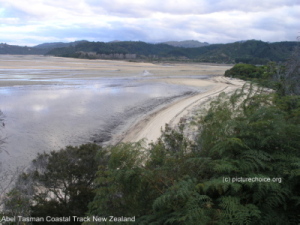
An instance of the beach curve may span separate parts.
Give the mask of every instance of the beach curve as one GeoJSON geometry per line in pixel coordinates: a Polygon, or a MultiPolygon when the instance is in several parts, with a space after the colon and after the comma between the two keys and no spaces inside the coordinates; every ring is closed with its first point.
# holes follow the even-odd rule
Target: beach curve
{"type": "Polygon", "coordinates": [[[206,86],[210,86],[210,89],[202,93],[191,96],[185,98],[172,103],[153,113],[139,120],[134,124],[124,133],[114,138],[113,143],[120,142],[135,142],[144,139],[146,143],[154,142],[161,136],[161,132],[164,128],[167,123],[172,127],[179,123],[180,119],[189,113],[194,107],[202,105],[210,101],[221,93],[223,92],[230,93],[243,86],[244,82],[240,80],[227,78],[223,76],[215,76],[217,77],[212,77],[206,80],[192,79],[187,79],[173,78],[161,80],[160,81],[174,84],[187,85],[201,87],[206,86]]]}

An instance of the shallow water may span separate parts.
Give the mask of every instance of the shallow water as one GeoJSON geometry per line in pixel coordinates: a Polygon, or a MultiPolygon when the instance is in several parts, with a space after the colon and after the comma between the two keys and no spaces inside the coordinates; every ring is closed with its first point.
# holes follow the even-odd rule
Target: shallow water
{"type": "MultiPolygon", "coordinates": [[[[106,143],[112,135],[122,131],[128,124],[133,122],[141,115],[148,114],[164,104],[193,93],[202,91],[198,88],[153,82],[147,78],[130,78],[98,78],[86,80],[78,79],[74,79],[66,80],[58,85],[36,85],[12,87],[4,87],[0,88],[0,108],[5,115],[4,120],[5,126],[1,130],[1,135],[6,137],[6,144],[2,146],[1,161],[7,167],[26,166],[36,155],[39,152],[58,150],[68,145],[79,145],[88,142],[106,143]],[[148,79],[148,82],[142,82],[144,79],[148,79]]],[[[26,73],[24,79],[30,79],[30,73],[26,73]]],[[[16,71],[8,71],[12,73],[16,75],[16,71]]]]}

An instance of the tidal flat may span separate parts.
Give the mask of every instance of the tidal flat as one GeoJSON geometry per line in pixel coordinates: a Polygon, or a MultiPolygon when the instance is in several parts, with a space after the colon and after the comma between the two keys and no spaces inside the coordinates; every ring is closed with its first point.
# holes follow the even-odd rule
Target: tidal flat
{"type": "Polygon", "coordinates": [[[22,56],[0,55],[0,109],[4,115],[4,122],[1,128],[1,137],[5,139],[5,144],[1,146],[0,160],[4,168],[13,170],[17,167],[25,168],[38,153],[58,150],[68,145],[78,145],[89,142],[93,142],[106,145],[114,135],[119,135],[137,121],[167,105],[188,97],[210,90],[214,85],[206,80],[211,77],[223,75],[225,70],[231,67],[226,65],[186,64],[166,64],[136,63],[123,61],[91,60],[36,56],[22,56]],[[167,82],[170,78],[184,81],[186,82],[167,82]],[[201,81],[203,85],[193,85],[194,80],[201,81]]]}

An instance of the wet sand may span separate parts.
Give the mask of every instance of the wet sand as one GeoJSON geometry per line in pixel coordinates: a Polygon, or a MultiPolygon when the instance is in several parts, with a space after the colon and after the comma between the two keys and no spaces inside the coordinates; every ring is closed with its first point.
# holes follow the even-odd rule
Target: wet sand
{"type": "Polygon", "coordinates": [[[56,84],[67,81],[71,83],[73,81],[77,79],[93,79],[101,77],[132,77],[155,78],[181,77],[223,75],[225,70],[226,70],[232,67],[229,65],[193,64],[179,64],[181,63],[167,64],[164,63],[158,64],[139,62],[116,61],[110,60],[92,60],[54,57],[46,56],[26,56],[4,55],[0,55],[0,86],[31,85],[56,84]]]}

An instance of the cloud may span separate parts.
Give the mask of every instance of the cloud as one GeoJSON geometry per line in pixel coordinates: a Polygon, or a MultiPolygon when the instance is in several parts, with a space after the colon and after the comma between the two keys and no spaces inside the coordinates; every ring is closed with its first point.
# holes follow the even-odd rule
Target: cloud
{"type": "Polygon", "coordinates": [[[42,1],[34,0],[0,0],[0,27],[1,37],[0,42],[6,42],[14,44],[23,44],[32,45],[44,42],[75,40],[107,41],[114,40],[139,40],[151,42],[194,39],[211,43],[228,42],[250,39],[260,39],[266,41],[274,41],[295,40],[299,33],[298,18],[300,14],[300,2],[296,0],[246,0],[242,2],[238,0],[146,0],[66,0],[62,1],[54,0],[46,0],[42,1]]]}

